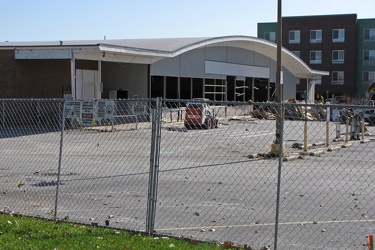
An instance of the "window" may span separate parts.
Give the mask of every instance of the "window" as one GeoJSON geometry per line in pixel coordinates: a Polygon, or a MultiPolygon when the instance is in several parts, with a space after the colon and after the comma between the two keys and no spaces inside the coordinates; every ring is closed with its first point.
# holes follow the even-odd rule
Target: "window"
{"type": "Polygon", "coordinates": [[[276,41],[276,32],[265,32],[264,34],[264,38],[269,41],[274,42],[276,41]]]}
{"type": "Polygon", "coordinates": [[[311,51],[310,54],[310,64],[321,64],[322,60],[322,52],[320,51],[311,51]]]}
{"type": "Polygon", "coordinates": [[[315,81],[315,85],[321,85],[321,77],[313,77],[315,78],[311,80],[311,82],[315,81]]]}
{"type": "Polygon", "coordinates": [[[336,85],[340,85],[344,84],[344,72],[342,71],[333,71],[332,74],[332,84],[336,85]]]}
{"type": "Polygon", "coordinates": [[[364,43],[367,44],[375,43],[375,28],[373,29],[364,29],[364,43]]]}
{"type": "Polygon", "coordinates": [[[292,53],[296,56],[300,58],[300,51],[292,51],[292,53]]]}
{"type": "Polygon", "coordinates": [[[364,52],[363,61],[363,65],[366,66],[375,66],[375,50],[365,50],[364,52]]]}
{"type": "Polygon", "coordinates": [[[332,32],[332,42],[344,42],[345,40],[345,30],[343,29],[334,29],[332,32]]]}
{"type": "Polygon", "coordinates": [[[300,43],[300,31],[298,30],[291,30],[293,31],[289,31],[289,43],[300,43]]]}
{"type": "Polygon", "coordinates": [[[332,63],[335,64],[343,64],[344,62],[344,50],[333,50],[332,53],[332,63]]]}
{"type": "Polygon", "coordinates": [[[363,72],[362,86],[367,87],[371,85],[373,83],[370,81],[375,81],[375,71],[371,71],[369,72],[363,72]]]}
{"type": "Polygon", "coordinates": [[[321,43],[322,41],[322,30],[311,30],[310,33],[310,43],[321,43]]]}
{"type": "Polygon", "coordinates": [[[315,80],[315,84],[317,85],[321,85],[321,77],[316,77],[315,80]]]}

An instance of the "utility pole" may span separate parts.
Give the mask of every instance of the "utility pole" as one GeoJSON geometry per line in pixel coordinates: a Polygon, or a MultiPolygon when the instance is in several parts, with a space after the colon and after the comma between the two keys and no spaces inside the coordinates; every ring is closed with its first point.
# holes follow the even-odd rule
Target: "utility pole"
{"type": "MultiPolygon", "coordinates": [[[[277,23],[278,24],[277,29],[277,60],[276,83],[276,102],[280,104],[281,104],[283,100],[283,76],[281,59],[282,43],[282,24],[281,5],[281,0],[278,0],[278,4],[277,23]]],[[[276,120],[276,137],[274,143],[272,147],[272,152],[278,154],[278,150],[280,149],[281,138],[281,126],[282,124],[281,107],[280,105],[277,107],[276,120]]]]}
{"type": "Polygon", "coordinates": [[[276,212],[275,223],[275,232],[274,249],[277,250],[278,243],[279,221],[280,206],[281,184],[282,164],[282,160],[284,156],[284,150],[282,134],[281,135],[283,126],[282,121],[283,117],[283,108],[281,105],[283,98],[283,86],[281,57],[282,35],[282,22],[281,9],[282,1],[278,0],[278,19],[277,42],[277,62],[276,91],[276,101],[279,105],[277,106],[276,113],[276,137],[274,142],[271,147],[272,153],[279,155],[277,190],[276,212]]]}
{"type": "MultiPolygon", "coordinates": [[[[277,67],[276,86],[277,90],[276,101],[280,104],[283,100],[283,82],[281,57],[282,41],[282,27],[281,6],[281,0],[278,0],[278,19],[277,24],[278,22],[277,31],[277,67]]],[[[280,120],[277,120],[276,137],[276,141],[274,142],[280,144],[280,133],[281,115],[281,111],[280,113],[279,111],[277,116],[280,120]]]]}

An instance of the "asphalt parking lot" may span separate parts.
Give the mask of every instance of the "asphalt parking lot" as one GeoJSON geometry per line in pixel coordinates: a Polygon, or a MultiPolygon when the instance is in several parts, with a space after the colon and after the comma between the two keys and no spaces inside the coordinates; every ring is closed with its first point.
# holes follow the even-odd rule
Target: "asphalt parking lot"
{"type": "MultiPolygon", "coordinates": [[[[279,162],[277,158],[248,158],[252,154],[269,152],[274,136],[275,120],[241,119],[237,120],[221,120],[221,126],[217,129],[206,130],[202,129],[185,131],[182,124],[163,124],[160,151],[158,194],[155,227],[156,233],[220,242],[227,240],[256,247],[273,244],[274,240],[278,170],[279,162]]],[[[324,153],[317,156],[306,154],[298,159],[282,162],[278,249],[366,249],[366,235],[373,233],[374,215],[374,173],[372,160],[374,156],[373,127],[369,127],[366,138],[368,142],[353,141],[351,146],[336,149],[329,152],[324,145],[310,149],[324,148],[324,153]]],[[[139,124],[137,130],[119,127],[112,132],[105,132],[85,130],[75,130],[65,133],[57,214],[60,219],[104,226],[108,218],[112,227],[145,231],[150,159],[151,129],[150,124],[139,124]]],[[[48,133],[0,139],[0,153],[2,157],[0,168],[0,206],[24,214],[49,218],[53,217],[55,205],[56,185],[56,174],[59,163],[60,132],[48,133]]],[[[303,142],[303,121],[286,121],[284,138],[288,153],[301,153],[300,149],[292,148],[293,144],[303,142]]],[[[326,122],[311,122],[308,128],[308,144],[325,141],[326,122]]],[[[336,124],[330,124],[330,146],[342,145],[344,141],[332,142],[336,134],[336,124]]],[[[341,137],[344,137],[345,125],[340,125],[341,137]]]]}

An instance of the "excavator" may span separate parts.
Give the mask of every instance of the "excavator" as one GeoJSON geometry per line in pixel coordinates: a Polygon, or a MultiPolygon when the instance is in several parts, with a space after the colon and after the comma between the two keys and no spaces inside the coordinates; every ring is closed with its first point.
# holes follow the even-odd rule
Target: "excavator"
{"type": "MultiPolygon", "coordinates": [[[[373,106],[374,106],[374,102],[372,99],[375,92],[375,81],[371,81],[372,84],[369,87],[366,92],[364,97],[360,100],[360,105],[373,106]]],[[[371,125],[375,125],[375,106],[374,109],[363,111],[362,110],[364,120],[371,125]]]]}
{"type": "Polygon", "coordinates": [[[371,83],[372,83],[367,90],[367,92],[366,92],[364,97],[360,100],[360,105],[369,105],[371,103],[373,95],[375,92],[375,81],[372,80],[371,83]]]}

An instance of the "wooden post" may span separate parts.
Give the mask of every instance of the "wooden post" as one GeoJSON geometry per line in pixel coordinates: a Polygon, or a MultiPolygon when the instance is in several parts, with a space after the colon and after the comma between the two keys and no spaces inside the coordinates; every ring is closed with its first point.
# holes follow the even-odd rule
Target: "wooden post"
{"type": "Polygon", "coordinates": [[[345,139],[345,143],[349,142],[348,141],[349,131],[349,119],[347,119],[346,122],[346,131],[345,135],[346,133],[345,139]]]}
{"type": "Polygon", "coordinates": [[[326,125],[326,146],[329,146],[329,123],[327,120],[326,125]]]}

